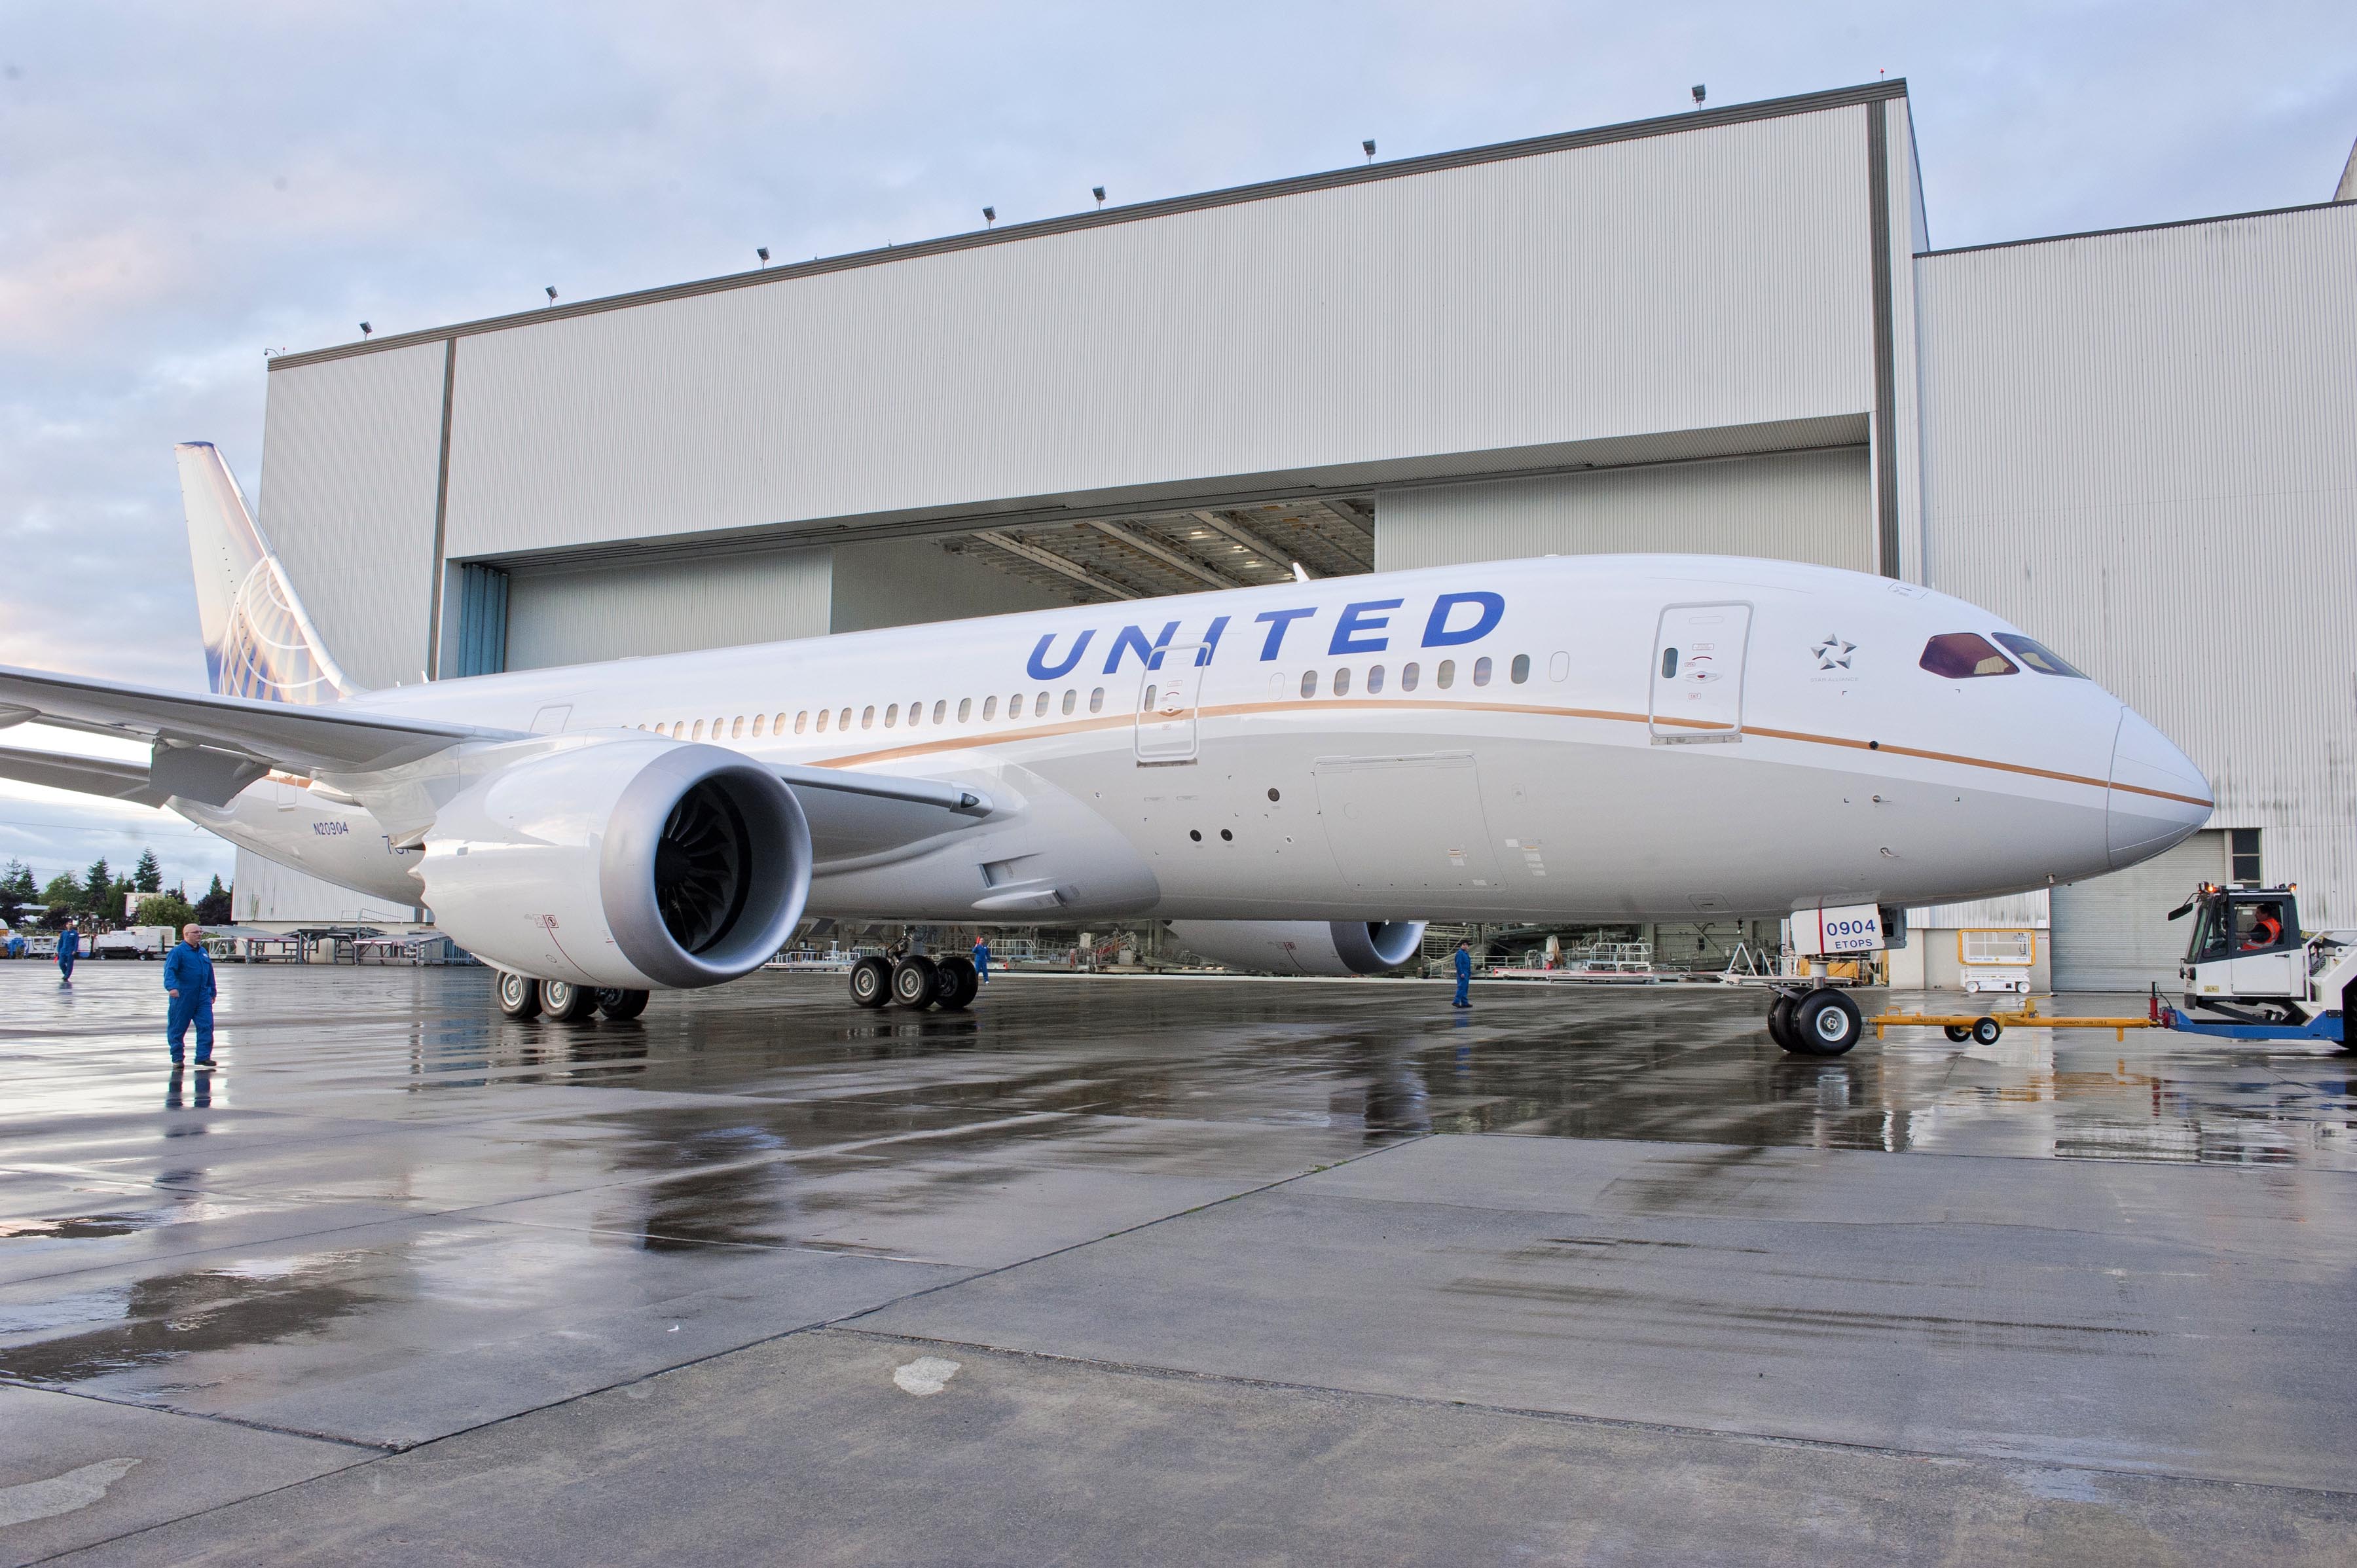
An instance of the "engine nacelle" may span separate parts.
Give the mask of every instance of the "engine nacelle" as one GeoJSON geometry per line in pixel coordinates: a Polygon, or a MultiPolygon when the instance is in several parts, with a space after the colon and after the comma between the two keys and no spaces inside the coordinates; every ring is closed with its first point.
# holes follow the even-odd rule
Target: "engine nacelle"
{"type": "Polygon", "coordinates": [[[1171,920],[1167,925],[1184,946],[1198,954],[1234,968],[1271,972],[1323,976],[1368,975],[1392,970],[1416,955],[1421,944],[1426,922],[1171,920]]]}
{"type": "Polygon", "coordinates": [[[539,750],[540,743],[520,743],[518,758],[466,789],[437,813],[418,873],[439,929],[487,961],[522,974],[606,988],[692,988],[725,983],[758,968],[791,938],[807,898],[813,863],[808,822],[792,791],[773,774],[731,750],[633,736],[539,750]]]}

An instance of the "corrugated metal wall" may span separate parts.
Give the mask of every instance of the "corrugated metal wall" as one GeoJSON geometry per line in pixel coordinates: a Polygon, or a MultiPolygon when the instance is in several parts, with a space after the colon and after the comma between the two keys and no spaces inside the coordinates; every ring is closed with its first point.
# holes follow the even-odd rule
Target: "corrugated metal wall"
{"type": "Polygon", "coordinates": [[[478,557],[646,536],[1275,473],[1442,454],[1500,453],[1546,444],[1862,412],[1872,404],[1866,104],[1381,179],[505,328],[457,340],[447,516],[449,553],[478,557]]]}
{"type": "Polygon", "coordinates": [[[399,924],[415,919],[417,910],[310,876],[240,848],[235,854],[233,914],[235,920],[293,921],[325,925],[360,921],[399,924]]]}
{"type": "Polygon", "coordinates": [[[827,549],[683,557],[649,562],[611,563],[586,569],[516,571],[511,575],[505,668],[518,670],[583,663],[622,657],[770,641],[824,634],[830,628],[832,568],[827,549]]]}
{"type": "Polygon", "coordinates": [[[332,651],[352,677],[370,686],[417,681],[426,664],[436,562],[434,540],[446,349],[437,342],[282,371],[269,376],[259,518],[332,651]]]}
{"type": "Polygon", "coordinates": [[[2300,882],[2306,920],[2357,924],[2357,207],[2343,206],[1921,258],[1918,262],[1929,582],[2012,618],[2080,664],[2162,728],[2201,766],[2218,789],[2217,827],[2262,827],[2269,877],[2300,882]]]}
{"type": "Polygon", "coordinates": [[[1619,552],[1689,552],[1760,556],[1872,570],[1874,523],[1867,449],[1852,446],[1826,450],[1457,485],[1403,488],[1376,494],[1376,569],[1394,570],[1470,561],[1619,552]]]}

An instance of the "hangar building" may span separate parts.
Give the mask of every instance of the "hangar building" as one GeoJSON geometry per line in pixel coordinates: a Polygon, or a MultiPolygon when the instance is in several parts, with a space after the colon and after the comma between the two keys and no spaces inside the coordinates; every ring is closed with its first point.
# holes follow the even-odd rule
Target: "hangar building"
{"type": "MultiPolygon", "coordinates": [[[[274,358],[268,379],[262,518],[322,629],[357,679],[378,684],[1280,580],[1297,559],[1319,575],[1556,553],[1683,550],[1804,559],[1932,584],[2027,626],[2166,729],[2218,785],[2213,827],[2147,867],[1997,906],[1920,912],[1908,974],[1953,979],[1956,927],[2044,926],[2040,963],[2062,986],[2131,985],[2170,972],[2182,942],[2161,916],[2196,879],[2298,879],[2309,918],[2357,923],[2357,631],[2349,546],[2357,528],[2357,202],[1945,251],[1930,246],[1905,83],[1881,82],[1023,223],[274,358]]],[[[241,855],[241,918],[348,918],[355,897],[241,855]]]]}

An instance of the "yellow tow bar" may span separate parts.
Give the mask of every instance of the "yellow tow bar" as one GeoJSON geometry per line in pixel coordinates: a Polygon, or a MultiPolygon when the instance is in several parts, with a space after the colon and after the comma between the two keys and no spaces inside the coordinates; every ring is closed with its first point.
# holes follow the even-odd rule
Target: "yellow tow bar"
{"type": "Polygon", "coordinates": [[[2150,1017],[2115,1017],[2043,1015],[2037,1012],[2035,998],[2025,998],[2021,1011],[2002,1015],[1885,1013],[1869,1018],[1880,1040],[1889,1026],[1940,1026],[1957,1040],[1969,1036],[1984,1044],[1994,1043],[2007,1023],[2053,1028],[2113,1028],[2117,1041],[2124,1041],[2126,1030],[2159,1027],[2150,1017]]]}

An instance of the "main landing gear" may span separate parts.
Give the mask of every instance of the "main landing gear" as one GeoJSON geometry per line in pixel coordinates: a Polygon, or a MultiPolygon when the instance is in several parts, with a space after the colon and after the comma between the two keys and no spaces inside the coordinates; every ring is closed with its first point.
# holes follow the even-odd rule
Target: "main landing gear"
{"type": "Polygon", "coordinates": [[[651,993],[644,990],[587,987],[558,980],[542,981],[510,972],[499,972],[495,994],[500,1014],[512,1020],[525,1021],[545,1013],[554,1022],[580,1023],[599,1013],[614,1022],[637,1018],[646,1010],[651,993]]]}
{"type": "Polygon", "coordinates": [[[904,953],[892,960],[874,954],[859,959],[849,974],[850,995],[856,1006],[877,1009],[888,1003],[915,1011],[935,1006],[952,1011],[963,1011],[974,1001],[980,986],[977,972],[970,961],[959,955],[935,960],[919,954],[904,953]]]}
{"type": "Polygon", "coordinates": [[[1859,1009],[1844,992],[1823,987],[1804,990],[1780,990],[1769,1014],[1768,1027],[1770,1036],[1781,1048],[1793,1055],[1829,1058],[1846,1054],[1857,1043],[1865,1025],[1859,1009]]]}

